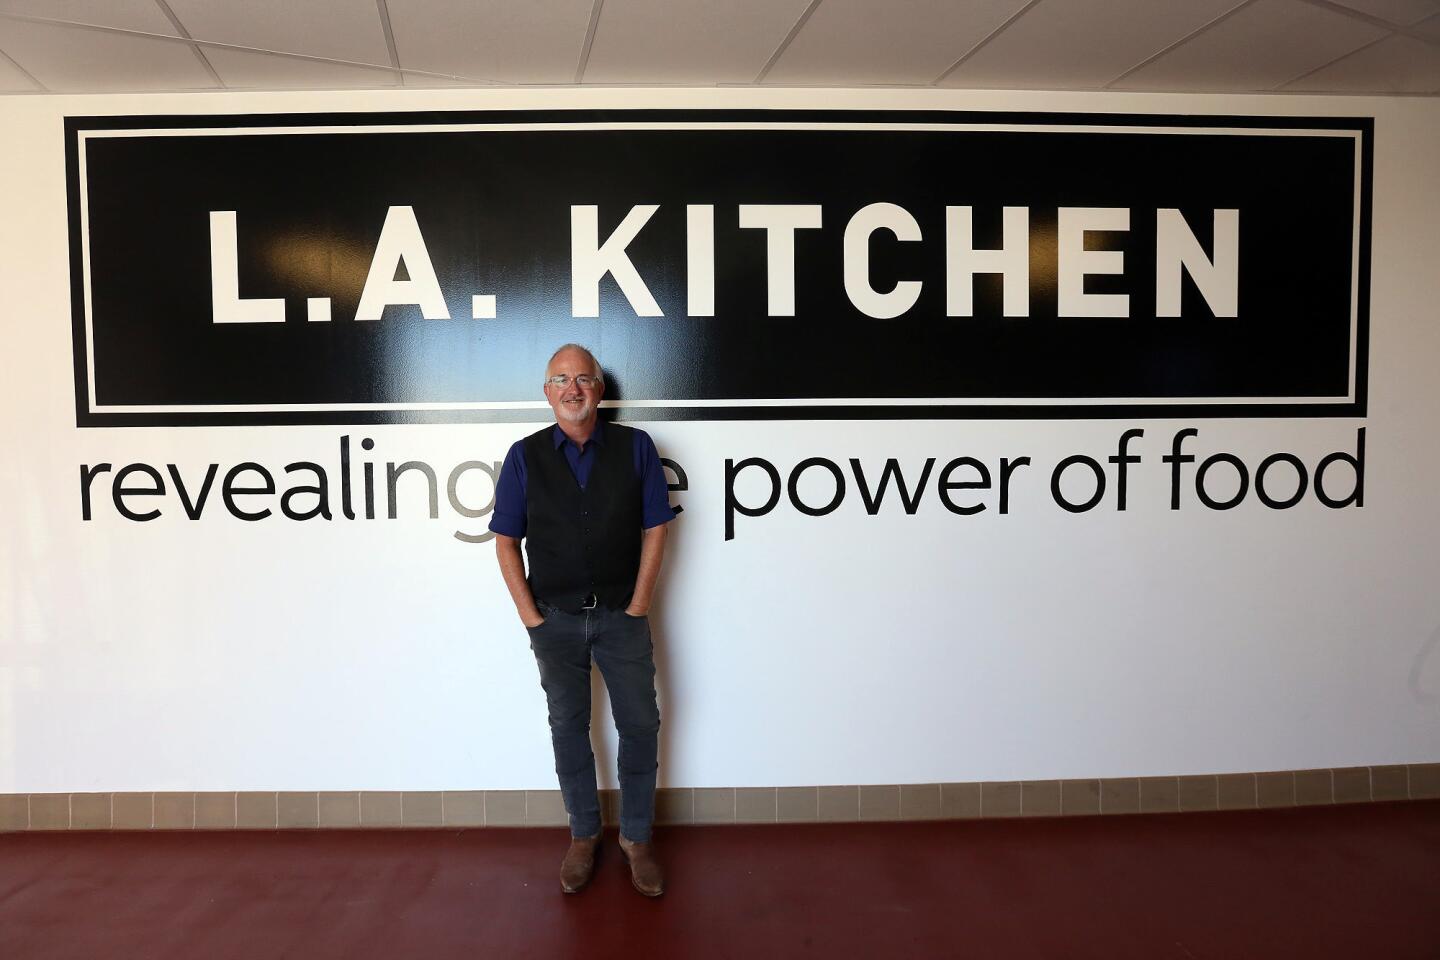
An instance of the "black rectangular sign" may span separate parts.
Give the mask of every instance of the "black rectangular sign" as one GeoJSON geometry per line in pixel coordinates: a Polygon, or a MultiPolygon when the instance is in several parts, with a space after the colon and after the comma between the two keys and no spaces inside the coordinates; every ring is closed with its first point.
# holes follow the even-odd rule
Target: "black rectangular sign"
{"type": "Polygon", "coordinates": [[[1365,414],[1372,119],[1006,113],[749,111],[585,111],[70,118],[66,121],[77,420],[81,426],[546,419],[541,373],[553,347],[575,340],[593,347],[607,368],[607,402],[631,419],[1352,416],[1365,414]]]}

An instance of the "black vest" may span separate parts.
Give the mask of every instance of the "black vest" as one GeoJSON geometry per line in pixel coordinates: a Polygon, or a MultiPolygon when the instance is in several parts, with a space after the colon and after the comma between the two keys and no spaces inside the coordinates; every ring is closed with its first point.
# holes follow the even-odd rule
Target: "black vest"
{"type": "Polygon", "coordinates": [[[523,440],[526,469],[527,532],[526,541],[530,588],[537,599],[570,612],[579,612],[584,596],[594,593],[600,604],[612,609],[623,609],[631,600],[639,567],[642,523],[641,485],[634,466],[634,430],[617,424],[605,423],[603,442],[592,443],[591,454],[595,457],[586,488],[582,491],[568,465],[563,446],[556,448],[551,425],[523,440]]]}

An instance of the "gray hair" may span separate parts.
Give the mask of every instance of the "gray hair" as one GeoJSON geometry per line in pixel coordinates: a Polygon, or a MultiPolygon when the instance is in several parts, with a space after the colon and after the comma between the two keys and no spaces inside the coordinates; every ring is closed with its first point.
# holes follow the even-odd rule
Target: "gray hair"
{"type": "Polygon", "coordinates": [[[600,363],[593,353],[586,347],[580,344],[571,342],[562,345],[553,352],[547,364],[547,371],[561,353],[568,351],[578,351],[587,357],[596,378],[603,382],[603,373],[600,363]]]}

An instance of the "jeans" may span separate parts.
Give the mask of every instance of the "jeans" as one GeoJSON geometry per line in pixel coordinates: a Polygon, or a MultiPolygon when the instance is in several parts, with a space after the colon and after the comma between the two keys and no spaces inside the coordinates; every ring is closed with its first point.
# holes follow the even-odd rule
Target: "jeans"
{"type": "Polygon", "coordinates": [[[601,607],[573,614],[539,603],[545,621],[528,631],[547,702],[556,770],[573,838],[598,835],[601,825],[594,758],[590,738],[592,656],[605,681],[619,738],[618,770],[621,795],[621,835],[633,842],[648,842],[651,837],[657,769],[659,716],[654,682],[655,670],[648,619],[601,607]]]}

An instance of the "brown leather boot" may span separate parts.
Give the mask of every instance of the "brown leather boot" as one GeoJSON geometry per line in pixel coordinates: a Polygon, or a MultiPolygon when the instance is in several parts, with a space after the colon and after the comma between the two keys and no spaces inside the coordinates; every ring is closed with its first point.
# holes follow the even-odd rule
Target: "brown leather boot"
{"type": "Polygon", "coordinates": [[[561,865],[561,880],[562,890],[566,893],[576,893],[586,885],[592,876],[600,840],[600,834],[587,838],[573,838],[561,865]]]}
{"type": "Polygon", "coordinates": [[[663,870],[655,858],[653,844],[648,842],[636,843],[621,836],[619,841],[620,847],[630,866],[632,884],[637,891],[648,897],[659,897],[664,891],[664,875],[663,870]]]}

